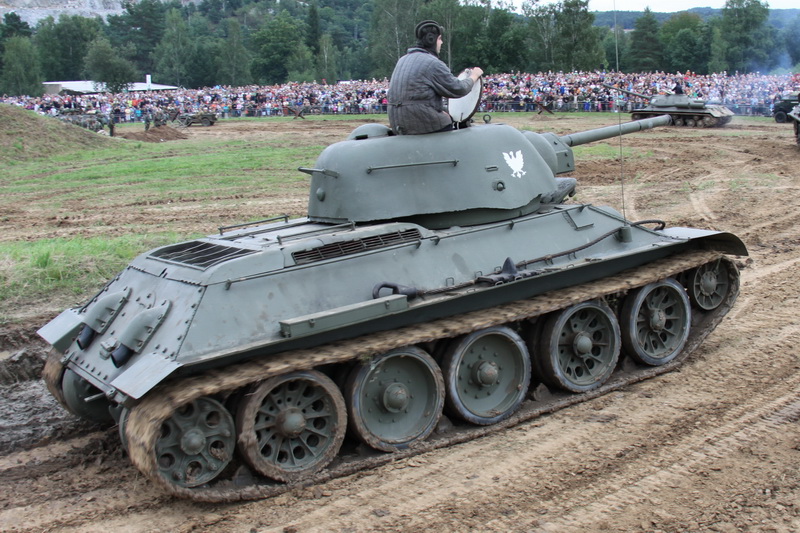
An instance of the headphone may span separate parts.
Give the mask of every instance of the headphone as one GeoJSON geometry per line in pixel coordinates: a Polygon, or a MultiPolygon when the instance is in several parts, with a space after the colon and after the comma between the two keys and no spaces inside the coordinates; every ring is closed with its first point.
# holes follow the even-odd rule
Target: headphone
{"type": "Polygon", "coordinates": [[[443,34],[443,28],[436,22],[432,20],[428,20],[418,23],[415,29],[415,35],[420,44],[421,44],[426,48],[434,48],[439,36],[443,34]]]}

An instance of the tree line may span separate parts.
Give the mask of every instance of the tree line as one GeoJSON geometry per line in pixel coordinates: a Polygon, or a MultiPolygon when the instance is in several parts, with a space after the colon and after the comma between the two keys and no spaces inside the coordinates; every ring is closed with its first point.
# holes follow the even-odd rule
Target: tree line
{"type": "Polygon", "coordinates": [[[633,72],[689,70],[701,74],[717,72],[769,72],[781,63],[800,64],[800,14],[780,29],[768,23],[769,4],[755,0],[728,0],[717,16],[704,19],[695,13],[681,12],[660,23],[648,8],[636,19],[633,31],[595,25],[595,14],[588,12],[588,0],[568,0],[541,6],[537,0],[525,0],[521,15],[492,0],[321,0],[208,0],[183,5],[179,0],[124,2],[124,12],[104,19],[67,15],[45,18],[32,27],[13,13],[6,13],[0,26],[0,92],[11,95],[39,95],[44,81],[91,79],[105,83],[109,91],[118,92],[150,73],[158,83],[187,87],[263,85],[310,81],[381,78],[389,76],[398,58],[413,44],[413,28],[419,20],[434,19],[446,27],[441,57],[455,71],[477,64],[487,72],[589,71],[607,69],[633,72]]]}

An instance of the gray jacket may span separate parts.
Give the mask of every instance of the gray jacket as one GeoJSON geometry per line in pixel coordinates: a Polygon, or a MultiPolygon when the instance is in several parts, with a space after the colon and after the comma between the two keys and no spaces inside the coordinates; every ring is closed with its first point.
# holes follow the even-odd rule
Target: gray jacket
{"type": "Polygon", "coordinates": [[[388,97],[389,105],[388,114],[391,127],[396,134],[420,134],[438,131],[452,123],[452,119],[443,109],[442,97],[457,98],[469,94],[475,82],[469,78],[460,80],[452,74],[445,63],[423,48],[409,48],[407,54],[400,58],[391,77],[388,97]]]}

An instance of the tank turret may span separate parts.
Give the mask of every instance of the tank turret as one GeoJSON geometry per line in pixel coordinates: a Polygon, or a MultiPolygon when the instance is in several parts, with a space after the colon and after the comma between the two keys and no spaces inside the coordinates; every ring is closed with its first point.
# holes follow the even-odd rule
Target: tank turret
{"type": "Polygon", "coordinates": [[[721,105],[715,104],[709,104],[702,100],[690,97],[684,94],[654,95],[650,96],[603,83],[604,87],[629,95],[647,100],[649,102],[647,106],[632,111],[632,119],[637,120],[668,113],[672,118],[673,126],[708,127],[721,126],[729,122],[734,114],[731,110],[721,105]]]}
{"type": "Polygon", "coordinates": [[[348,139],[325,148],[313,168],[300,169],[311,175],[308,216],[294,220],[284,217],[220,228],[218,234],[165,246],[141,254],[85,304],[65,311],[38,331],[54,347],[42,374],[53,396],[69,411],[90,420],[118,424],[121,440],[135,466],[168,493],[200,501],[225,502],[276,495],[291,485],[343,475],[416,453],[488,433],[669,370],[683,362],[730,309],[738,293],[738,270],[726,254],[747,255],[745,245],[731,233],[668,226],[658,220],[631,222],[613,208],[568,202],[577,180],[558,176],[574,169],[573,146],[668,123],[667,116],[562,136],[518,131],[507,125],[488,124],[428,135],[392,136],[385,125],[371,124],[357,128],[348,139]],[[364,444],[373,452],[339,454],[345,441],[364,444]]]}
{"type": "Polygon", "coordinates": [[[537,211],[542,205],[559,203],[574,191],[575,179],[557,179],[555,175],[574,171],[574,159],[571,147],[668,124],[671,118],[664,116],[560,137],[551,133],[522,132],[508,125],[492,124],[461,129],[435,138],[415,136],[394,136],[388,127],[368,124],[356,130],[349,140],[331,145],[319,157],[316,168],[300,168],[312,176],[308,213],[311,221],[330,223],[359,223],[398,219],[413,221],[430,228],[471,225],[508,219],[537,211]]]}

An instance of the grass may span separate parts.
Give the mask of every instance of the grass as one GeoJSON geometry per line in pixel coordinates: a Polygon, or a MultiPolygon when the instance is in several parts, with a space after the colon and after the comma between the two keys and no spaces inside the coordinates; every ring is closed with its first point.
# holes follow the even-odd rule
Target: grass
{"type": "MultiPolygon", "coordinates": [[[[586,145],[576,146],[573,151],[576,160],[605,159],[617,159],[620,155],[620,146],[617,144],[611,144],[600,142],[586,145]]],[[[622,150],[622,157],[625,159],[637,159],[650,157],[654,154],[649,150],[642,150],[623,145],[622,150]]]]}
{"type": "Polygon", "coordinates": [[[76,302],[95,291],[120,271],[141,251],[180,240],[176,234],[145,235],[136,235],[114,238],[45,239],[33,242],[20,242],[0,243],[0,303],[0,324],[12,320],[9,309],[32,302],[47,300],[76,302]]]}
{"type": "MultiPolygon", "coordinates": [[[[47,237],[37,238],[33,229],[24,240],[14,241],[0,234],[0,324],[15,320],[28,305],[55,309],[81,301],[92,294],[138,254],[157,246],[188,239],[192,230],[176,233],[169,222],[147,221],[148,213],[179,200],[200,212],[196,217],[202,219],[203,203],[219,198],[232,199],[268,195],[278,196],[290,188],[306,189],[309,176],[296,171],[297,166],[312,166],[324,146],[310,139],[299,142],[287,134],[274,134],[244,141],[239,138],[153,143],[114,140],[21,110],[0,105],[0,167],[0,222],[12,225],[38,224],[47,237]],[[143,223],[120,228],[118,224],[109,224],[108,217],[116,213],[140,212],[143,223]],[[57,221],[71,222],[77,218],[77,224],[60,233],[57,221]],[[101,207],[105,217],[90,216],[101,207]],[[63,233],[70,237],[52,238],[63,233]],[[151,206],[148,211],[139,206],[151,206]]],[[[212,227],[216,221],[203,221],[200,232],[212,227]]],[[[353,120],[352,115],[337,120],[353,120]]],[[[292,120],[275,118],[274,122],[292,120]]],[[[304,122],[311,124],[317,117],[304,122]]]]}

